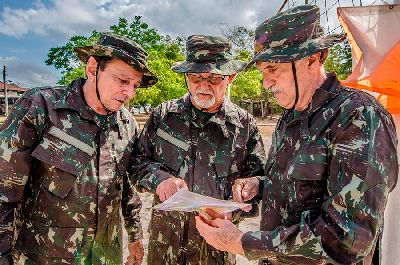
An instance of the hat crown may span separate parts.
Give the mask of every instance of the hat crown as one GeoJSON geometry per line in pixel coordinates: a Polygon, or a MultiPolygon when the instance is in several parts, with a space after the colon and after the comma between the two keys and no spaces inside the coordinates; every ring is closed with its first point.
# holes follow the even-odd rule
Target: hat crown
{"type": "Polygon", "coordinates": [[[315,39],[323,35],[323,29],[320,24],[320,12],[318,6],[312,5],[302,5],[278,14],[260,24],[256,29],[255,33],[254,50],[256,55],[265,50],[271,48],[276,48],[288,46],[295,44],[305,43],[311,39],[315,39]]]}
{"type": "Polygon", "coordinates": [[[142,61],[146,61],[148,55],[146,51],[138,44],[134,41],[128,38],[123,36],[119,36],[111,33],[102,33],[97,44],[103,46],[112,47],[110,48],[121,50],[119,51],[124,51],[126,54],[141,60],[142,61]]]}
{"type": "Polygon", "coordinates": [[[228,40],[224,37],[215,36],[197,35],[193,35],[188,37],[187,44],[187,61],[200,63],[205,62],[209,62],[226,61],[232,59],[231,50],[231,45],[228,40]]]}

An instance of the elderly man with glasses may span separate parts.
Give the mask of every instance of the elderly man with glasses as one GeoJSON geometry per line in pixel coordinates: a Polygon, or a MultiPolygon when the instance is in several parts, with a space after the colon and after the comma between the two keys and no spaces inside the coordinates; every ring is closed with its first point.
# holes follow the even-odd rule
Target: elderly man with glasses
{"type": "MultiPolygon", "coordinates": [[[[193,192],[221,199],[230,199],[232,195],[232,186],[237,178],[255,178],[264,174],[265,156],[263,144],[254,119],[251,115],[234,104],[224,95],[228,86],[233,80],[235,76],[246,65],[242,61],[230,59],[230,43],[224,38],[198,35],[188,37],[187,44],[187,60],[173,65],[172,70],[186,75],[189,94],[181,98],[163,103],[153,111],[141,135],[133,166],[139,179],[139,186],[155,194],[154,205],[167,199],[180,189],[188,189],[193,192]]],[[[235,264],[235,256],[215,249],[204,241],[196,230],[194,214],[154,211],[150,223],[150,232],[148,264],[235,264]]],[[[240,213],[233,216],[233,220],[238,220],[240,213]]]]}

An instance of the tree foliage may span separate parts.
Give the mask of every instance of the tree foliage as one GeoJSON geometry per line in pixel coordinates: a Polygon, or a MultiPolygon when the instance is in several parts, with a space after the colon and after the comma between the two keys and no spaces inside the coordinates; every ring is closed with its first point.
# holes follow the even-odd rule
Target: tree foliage
{"type": "Polygon", "coordinates": [[[234,25],[236,26],[229,26],[226,24],[220,24],[222,25],[221,30],[221,34],[227,38],[231,43],[233,49],[236,54],[243,52],[247,52],[248,54],[252,54],[253,45],[254,31],[248,29],[242,26],[234,25]]]}
{"type": "MultiPolygon", "coordinates": [[[[126,18],[120,18],[118,24],[110,26],[110,32],[130,38],[142,46],[148,52],[149,56],[148,64],[150,69],[159,77],[159,82],[153,87],[146,89],[138,89],[133,104],[144,104],[148,103],[155,106],[166,100],[182,96],[186,91],[184,83],[183,76],[175,73],[170,70],[172,63],[184,59],[183,52],[183,40],[180,38],[173,39],[168,36],[161,36],[156,29],[149,27],[149,25],[141,21],[141,16],[135,16],[132,22],[128,22],[126,18]]],[[[62,69],[62,76],[58,83],[65,85],[77,78],[85,76],[85,66],[77,57],[73,49],[78,46],[92,45],[97,41],[100,35],[99,31],[93,31],[90,36],[74,36],[64,45],[59,47],[51,48],[45,64],[52,65],[57,69],[62,69]]]]}
{"type": "MultiPolygon", "coordinates": [[[[160,35],[156,29],[143,22],[141,16],[135,16],[131,22],[124,18],[119,19],[118,23],[109,27],[111,32],[133,39],[149,53],[148,63],[149,67],[158,77],[159,81],[155,86],[144,89],[138,89],[132,104],[142,105],[147,104],[155,106],[166,100],[177,98],[185,94],[187,90],[183,75],[175,73],[170,69],[172,64],[185,59],[184,39],[160,35]]],[[[92,45],[97,41],[100,35],[99,31],[93,31],[90,36],[74,36],[64,45],[50,49],[45,63],[63,71],[59,84],[68,84],[74,79],[85,76],[85,65],[75,56],[74,47],[92,45]]],[[[232,100],[237,103],[243,100],[267,100],[274,114],[281,112],[282,108],[278,106],[271,93],[262,87],[262,74],[253,66],[247,71],[239,73],[231,87],[230,95],[232,100]]],[[[249,62],[253,55],[253,45],[254,31],[241,26],[229,26],[222,24],[221,32],[233,45],[233,58],[249,62]]],[[[326,72],[335,72],[341,80],[345,78],[351,73],[351,52],[349,44],[345,43],[332,48],[331,53],[325,64],[326,72]]]]}
{"type": "Polygon", "coordinates": [[[331,49],[330,54],[325,62],[324,67],[326,72],[335,72],[337,76],[340,80],[346,79],[350,75],[352,71],[352,62],[351,47],[347,41],[342,44],[337,44],[331,49]]]}

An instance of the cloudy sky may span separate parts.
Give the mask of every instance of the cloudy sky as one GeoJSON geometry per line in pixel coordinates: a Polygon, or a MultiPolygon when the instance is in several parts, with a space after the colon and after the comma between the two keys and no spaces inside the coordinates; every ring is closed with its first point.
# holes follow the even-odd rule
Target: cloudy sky
{"type": "MultiPolygon", "coordinates": [[[[49,85],[54,85],[59,78],[60,72],[44,63],[50,48],[64,45],[72,35],[89,35],[94,30],[102,31],[108,30],[110,25],[116,24],[121,16],[131,21],[135,15],[143,16],[142,20],[158,30],[161,35],[168,34],[174,37],[179,36],[185,37],[192,34],[201,34],[220,35],[221,22],[231,26],[238,25],[253,29],[260,23],[277,12],[284,0],[139,0],[0,0],[0,66],[7,65],[8,79],[25,86],[31,87],[49,85]]],[[[359,5],[361,1],[363,5],[382,2],[382,0],[309,0],[321,7],[321,20],[327,29],[329,23],[330,31],[338,25],[335,10],[338,5],[344,6],[359,5]],[[328,10],[328,20],[324,10],[328,10]]],[[[289,0],[289,6],[299,5],[304,0],[289,0]]]]}

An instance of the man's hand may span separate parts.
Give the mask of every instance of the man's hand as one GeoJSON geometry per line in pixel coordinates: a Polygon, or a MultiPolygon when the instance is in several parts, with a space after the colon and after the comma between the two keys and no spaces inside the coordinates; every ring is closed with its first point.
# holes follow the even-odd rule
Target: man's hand
{"type": "Polygon", "coordinates": [[[248,201],[255,197],[258,193],[259,189],[259,179],[256,177],[249,177],[247,178],[242,178],[236,179],[234,184],[232,188],[233,194],[233,200],[237,202],[243,202],[248,201]]]}
{"type": "Polygon", "coordinates": [[[174,177],[169,178],[163,181],[158,185],[156,189],[156,193],[159,197],[162,202],[166,200],[174,194],[180,189],[188,189],[188,187],[184,180],[180,178],[174,177]]]}
{"type": "Polygon", "coordinates": [[[226,251],[234,254],[238,254],[243,255],[244,253],[241,240],[243,236],[243,232],[240,231],[231,221],[220,219],[219,218],[211,221],[204,221],[201,216],[196,216],[196,227],[200,234],[206,241],[209,244],[221,251],[226,251]]]}
{"type": "Polygon", "coordinates": [[[128,244],[129,255],[125,265],[138,265],[142,264],[142,262],[144,254],[144,248],[141,240],[139,240],[128,244]]]}
{"type": "Polygon", "coordinates": [[[199,213],[203,220],[206,219],[210,220],[210,221],[218,218],[232,221],[232,212],[222,213],[220,213],[211,208],[206,208],[199,212],[199,213]]]}

